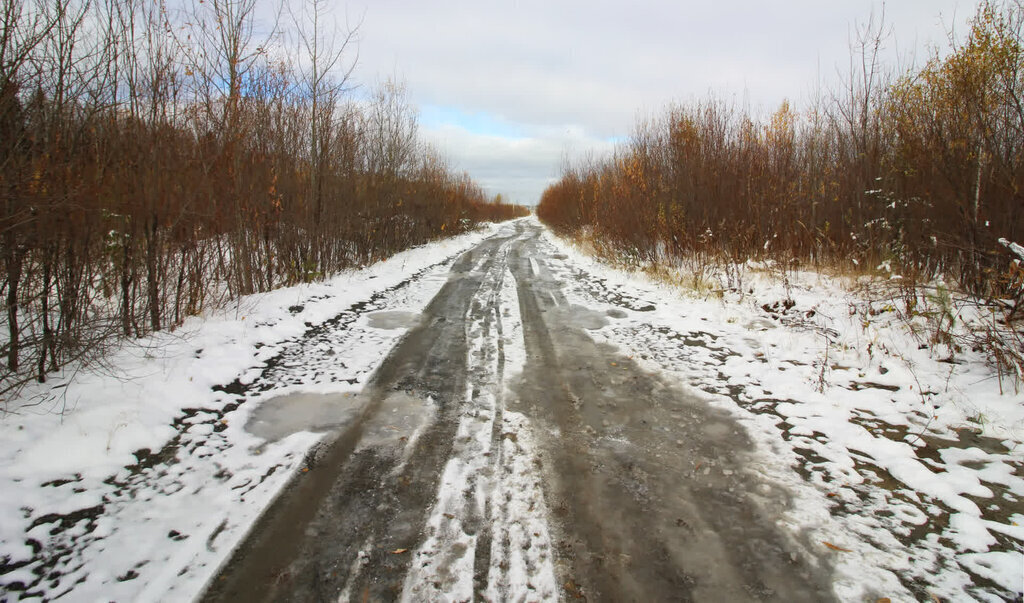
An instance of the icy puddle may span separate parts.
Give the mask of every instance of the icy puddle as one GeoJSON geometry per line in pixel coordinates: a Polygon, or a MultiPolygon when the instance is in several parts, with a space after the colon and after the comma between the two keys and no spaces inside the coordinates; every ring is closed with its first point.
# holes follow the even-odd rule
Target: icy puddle
{"type": "Polygon", "coordinates": [[[271,398],[261,403],[254,411],[244,427],[247,432],[268,442],[276,441],[300,431],[320,432],[332,430],[352,420],[357,414],[363,403],[361,396],[352,392],[326,394],[298,393],[271,398]]]}
{"type": "Polygon", "coordinates": [[[419,322],[420,318],[420,314],[415,312],[401,311],[384,311],[367,314],[369,326],[373,328],[388,330],[411,328],[416,326],[419,322]]]}
{"type": "Polygon", "coordinates": [[[421,398],[402,391],[394,391],[387,394],[381,402],[380,408],[364,425],[359,447],[390,445],[400,445],[407,454],[414,450],[414,445],[422,430],[433,418],[436,405],[431,398],[421,398]]]}
{"type": "Polygon", "coordinates": [[[569,306],[552,308],[548,310],[556,319],[558,323],[566,326],[588,330],[597,330],[609,325],[609,318],[620,319],[628,316],[624,311],[618,308],[612,308],[605,311],[597,310],[574,304],[569,306]]]}

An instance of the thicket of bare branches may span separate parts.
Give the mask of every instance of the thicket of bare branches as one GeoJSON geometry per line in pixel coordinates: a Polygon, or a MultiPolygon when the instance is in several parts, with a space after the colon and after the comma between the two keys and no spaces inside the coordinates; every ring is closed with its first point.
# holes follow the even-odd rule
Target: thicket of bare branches
{"type": "Polygon", "coordinates": [[[984,3],[973,18],[967,39],[952,42],[946,54],[934,50],[925,64],[902,73],[886,72],[878,57],[886,36],[879,20],[859,28],[846,80],[834,90],[821,92],[809,110],[798,112],[786,101],[765,121],[718,99],[672,107],[655,120],[639,124],[630,142],[608,159],[573,165],[542,196],[537,215],[556,230],[589,240],[598,252],[621,263],[659,267],[669,265],[692,271],[693,283],[705,283],[708,271],[722,273],[730,283],[738,265],[748,260],[770,260],[784,269],[806,266],[848,272],[891,270],[902,276],[892,298],[902,300],[902,315],[935,318],[936,338],[954,353],[966,347],[985,352],[1001,372],[1024,382],[1024,249],[1024,94],[1024,4],[1017,0],[984,3]],[[947,299],[950,284],[987,308],[976,315],[990,317],[953,335],[953,309],[932,307],[934,299],[947,299]]]}
{"type": "Polygon", "coordinates": [[[416,118],[402,87],[391,82],[380,87],[371,102],[349,102],[346,87],[354,35],[328,27],[324,1],[311,0],[299,10],[278,11],[278,24],[257,20],[257,0],[198,0],[180,14],[170,14],[161,3],[141,0],[0,0],[0,293],[5,299],[0,397],[30,378],[40,378],[115,336],[130,337],[180,324],[185,317],[228,298],[309,280],[384,257],[433,238],[462,232],[482,220],[500,220],[526,213],[524,209],[492,202],[468,176],[455,174],[417,137],[416,118]]]}
{"type": "Polygon", "coordinates": [[[611,255],[629,262],[666,261],[706,254],[729,260],[773,259],[804,263],[872,267],[885,263],[914,282],[941,275],[982,298],[1011,298],[1020,309],[1022,290],[1021,269],[1000,239],[1024,241],[1024,45],[1024,8],[1018,3],[981,5],[966,39],[953,44],[946,55],[935,51],[925,65],[898,75],[885,71],[878,58],[885,36],[878,20],[859,29],[847,81],[831,92],[824,92],[809,110],[798,112],[786,101],[763,122],[719,99],[672,107],[657,119],[638,126],[630,142],[608,160],[570,166],[558,182],[545,191],[537,214],[550,225],[568,234],[590,233],[611,255]]]}

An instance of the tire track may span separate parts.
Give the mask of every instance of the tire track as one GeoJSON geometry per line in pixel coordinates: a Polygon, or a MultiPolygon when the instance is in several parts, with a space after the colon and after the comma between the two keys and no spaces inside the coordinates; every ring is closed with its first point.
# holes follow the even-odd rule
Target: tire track
{"type": "Polygon", "coordinates": [[[367,399],[361,416],[321,450],[314,470],[297,474],[285,491],[267,510],[204,595],[204,600],[301,601],[336,600],[345,590],[357,599],[390,600],[399,597],[411,556],[403,552],[414,549],[421,543],[424,524],[445,461],[450,457],[465,391],[467,346],[464,322],[470,303],[510,235],[490,237],[454,262],[448,281],[426,307],[420,325],[410,330],[375,371],[362,395],[367,399]],[[394,428],[395,417],[406,417],[416,427],[407,433],[394,428]]]}

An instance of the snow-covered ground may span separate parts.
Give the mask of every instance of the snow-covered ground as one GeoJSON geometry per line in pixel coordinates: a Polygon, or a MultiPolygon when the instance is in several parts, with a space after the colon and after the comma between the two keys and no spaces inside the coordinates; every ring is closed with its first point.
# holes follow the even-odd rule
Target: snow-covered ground
{"type": "MultiPolygon", "coordinates": [[[[548,234],[544,268],[559,276],[568,302],[615,318],[587,328],[590,337],[617,347],[649,370],[666,372],[745,425],[756,445],[757,470],[792,493],[784,526],[804,536],[836,568],[835,593],[843,600],[888,597],[894,600],[1013,600],[1024,594],[1024,397],[975,353],[931,345],[925,319],[902,320],[887,297],[821,275],[743,268],[743,294],[687,291],[646,275],[613,269],[548,234]]],[[[370,374],[445,282],[457,255],[503,227],[494,228],[414,249],[358,272],[242,300],[232,309],[191,320],[181,329],[126,344],[112,355],[106,368],[70,370],[4,404],[0,437],[0,599],[188,600],[201,590],[283,484],[314,461],[320,434],[306,431],[312,423],[325,431],[358,411],[365,398],[357,395],[370,374]],[[260,401],[288,400],[286,414],[263,413],[260,401]],[[332,413],[313,396],[287,394],[331,394],[332,413]]],[[[513,276],[498,262],[473,302],[475,319],[466,321],[467,387],[455,443],[418,548],[399,551],[413,560],[405,581],[406,597],[471,597],[476,590],[473,560],[488,556],[485,592],[495,599],[555,598],[559,589],[531,417],[504,408],[505,385],[526,366],[522,324],[513,276]],[[490,520],[489,542],[466,528],[466,523],[490,520]]]]}
{"type": "Polygon", "coordinates": [[[931,345],[926,319],[903,320],[885,294],[866,294],[864,285],[811,273],[782,273],[752,266],[742,267],[743,292],[710,293],[666,285],[666,279],[610,268],[549,233],[548,240],[567,260],[560,266],[566,294],[574,303],[596,309],[595,302],[626,310],[626,317],[590,334],[597,340],[616,345],[653,370],[671,371],[715,405],[730,411],[745,424],[758,444],[762,473],[787,486],[795,499],[786,521],[795,532],[810,530],[821,555],[831,556],[837,571],[835,591],[842,600],[862,600],[872,593],[898,600],[1016,600],[1024,591],[1024,394],[1012,380],[1000,378],[979,353],[961,349],[951,358],[947,347],[931,345]]]}
{"type": "Polygon", "coordinates": [[[418,313],[446,281],[452,261],[499,227],[493,227],[407,251],[360,271],[342,274],[322,283],[293,287],[242,299],[232,308],[187,321],[182,328],[124,344],[103,367],[67,371],[3,404],[0,435],[0,599],[67,597],[71,600],[187,600],[199,592],[273,496],[302,465],[322,434],[299,430],[312,423],[326,429],[344,418],[337,416],[306,417],[292,428],[298,433],[246,424],[260,400],[297,392],[334,394],[360,405],[356,391],[404,331],[392,313],[375,322],[367,313],[381,311],[418,313]]]}

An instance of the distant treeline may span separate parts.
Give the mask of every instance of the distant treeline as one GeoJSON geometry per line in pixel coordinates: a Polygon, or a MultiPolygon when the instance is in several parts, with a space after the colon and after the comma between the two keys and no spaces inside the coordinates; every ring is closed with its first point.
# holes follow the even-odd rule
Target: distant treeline
{"type": "Polygon", "coordinates": [[[299,10],[278,10],[280,26],[258,22],[256,0],[198,0],[178,15],[149,0],[0,0],[0,256],[4,302],[0,396],[31,377],[39,378],[107,341],[175,326],[187,316],[232,297],[320,278],[336,271],[370,262],[432,239],[466,231],[479,222],[525,215],[527,210],[491,200],[467,175],[454,174],[418,137],[416,118],[400,85],[384,84],[368,100],[351,101],[342,64],[350,65],[352,34],[324,28],[326,2],[310,0],[299,10]]]}
{"type": "Polygon", "coordinates": [[[886,265],[912,279],[943,275],[975,294],[986,296],[1020,296],[1023,272],[998,240],[1024,241],[1024,50],[1021,45],[1024,14],[1021,3],[984,3],[973,18],[968,36],[944,53],[934,50],[926,64],[899,75],[884,70],[878,58],[886,37],[878,20],[859,29],[847,79],[832,91],[821,91],[809,110],[798,112],[785,101],[768,120],[758,120],[728,103],[715,99],[670,108],[657,119],[639,124],[632,138],[612,158],[570,166],[557,183],[547,189],[536,212],[543,221],[566,234],[590,236],[602,251],[629,262],[672,262],[701,253],[731,261],[767,258],[792,262],[867,267],[886,265]]]}

